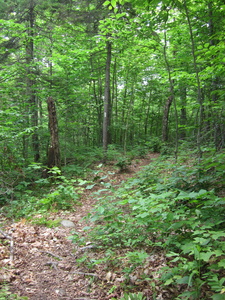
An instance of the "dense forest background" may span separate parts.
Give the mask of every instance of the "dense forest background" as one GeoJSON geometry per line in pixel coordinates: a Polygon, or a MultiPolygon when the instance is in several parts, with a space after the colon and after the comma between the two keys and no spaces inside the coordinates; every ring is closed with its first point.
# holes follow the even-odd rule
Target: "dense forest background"
{"type": "Polygon", "coordinates": [[[200,156],[204,146],[220,149],[224,146],[224,50],[224,1],[131,1],[117,4],[106,1],[22,1],[0,1],[1,35],[0,71],[1,79],[1,172],[13,171],[32,162],[46,162],[47,150],[50,144],[47,103],[48,97],[52,97],[57,107],[61,160],[64,165],[70,160],[76,159],[77,150],[104,146],[105,151],[110,145],[118,146],[126,150],[136,145],[146,145],[156,139],[174,145],[177,153],[180,144],[187,140],[197,147],[200,156]]]}
{"type": "MultiPolygon", "coordinates": [[[[110,268],[115,268],[115,274],[125,274],[120,287],[113,285],[109,288],[108,295],[116,290],[121,297],[124,291],[145,291],[142,295],[120,299],[162,299],[158,286],[159,278],[173,299],[204,299],[223,300],[225,276],[224,188],[225,106],[225,6],[223,0],[117,0],[0,0],[0,213],[8,220],[17,220],[21,218],[35,219],[35,214],[39,214],[38,224],[54,226],[54,220],[46,218],[49,211],[74,209],[74,205],[82,204],[82,195],[91,190],[103,187],[103,197],[101,191],[95,194],[97,206],[89,217],[94,224],[88,238],[101,249],[100,257],[94,261],[86,255],[76,261],[92,270],[98,265],[109,263],[110,268]],[[145,158],[149,154],[160,159],[151,162],[138,176],[114,188],[112,174],[125,174],[135,159],[145,158]],[[139,270],[148,262],[146,272],[153,266],[148,260],[152,253],[162,257],[166,262],[163,272],[155,277],[139,270]],[[135,275],[138,279],[138,285],[130,280],[135,275]],[[116,172],[113,167],[120,168],[116,172]]],[[[86,245],[84,237],[76,233],[71,240],[80,245],[86,245]]]]}

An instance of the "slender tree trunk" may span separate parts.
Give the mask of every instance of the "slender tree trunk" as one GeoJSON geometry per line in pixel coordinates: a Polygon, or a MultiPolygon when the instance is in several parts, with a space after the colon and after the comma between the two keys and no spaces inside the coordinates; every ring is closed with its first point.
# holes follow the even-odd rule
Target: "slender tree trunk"
{"type": "Polygon", "coordinates": [[[200,80],[199,71],[197,64],[197,58],[195,48],[196,50],[195,44],[193,31],[189,13],[186,1],[184,1],[184,7],[186,15],[188,25],[189,29],[190,38],[191,42],[191,48],[195,73],[196,80],[197,86],[197,98],[199,106],[199,111],[197,117],[197,136],[196,140],[198,149],[199,160],[202,156],[201,143],[202,138],[201,137],[202,124],[203,118],[203,97],[201,89],[201,84],[200,80]]]}
{"type": "Polygon", "coordinates": [[[34,0],[31,0],[30,3],[28,14],[28,25],[27,34],[26,53],[27,75],[27,95],[29,100],[30,114],[30,124],[33,128],[32,141],[32,148],[34,156],[34,160],[35,162],[39,161],[40,155],[39,147],[38,124],[38,104],[35,87],[36,83],[35,75],[34,70],[34,28],[35,18],[34,11],[35,5],[33,1],[34,0]]]}
{"type": "Polygon", "coordinates": [[[132,118],[133,107],[134,103],[134,91],[135,79],[132,83],[131,91],[130,100],[128,104],[128,106],[126,110],[126,116],[124,122],[125,129],[124,131],[123,146],[124,152],[125,154],[127,149],[127,145],[129,134],[130,136],[130,140],[132,139],[131,136],[129,129],[132,118]]]}
{"type": "Polygon", "coordinates": [[[108,41],[106,43],[107,54],[106,67],[105,85],[104,102],[104,107],[103,126],[103,144],[104,158],[104,162],[106,159],[107,155],[107,151],[109,140],[109,130],[110,120],[111,108],[110,89],[110,76],[111,56],[111,43],[112,42],[108,41]]]}
{"type": "Polygon", "coordinates": [[[168,141],[168,127],[169,113],[171,105],[173,101],[173,95],[170,95],[167,99],[167,100],[164,106],[163,120],[162,125],[162,139],[164,142],[168,141]]]}
{"type": "MultiPolygon", "coordinates": [[[[163,50],[164,58],[168,75],[170,89],[170,93],[169,97],[168,97],[164,107],[163,119],[162,130],[162,139],[165,143],[166,142],[168,141],[169,125],[168,127],[169,121],[169,116],[170,108],[173,102],[175,97],[174,94],[174,85],[171,74],[171,68],[167,57],[167,53],[166,51],[167,47],[167,43],[166,30],[164,32],[164,46],[163,50]]],[[[174,103],[175,107],[176,121],[176,148],[175,152],[177,156],[178,146],[178,140],[177,133],[178,129],[177,120],[177,116],[176,103],[174,103]]]]}
{"type": "Polygon", "coordinates": [[[126,117],[127,103],[127,99],[128,85],[129,69],[127,72],[125,81],[124,86],[123,101],[121,115],[121,120],[120,133],[119,142],[122,146],[124,144],[124,140],[125,130],[124,125],[126,121],[126,117]]]}
{"type": "MultiPolygon", "coordinates": [[[[112,88],[112,100],[111,107],[113,107],[114,114],[113,119],[111,122],[116,125],[118,124],[118,92],[117,87],[118,89],[117,78],[117,60],[115,57],[113,68],[112,88]]],[[[115,143],[117,143],[118,132],[117,125],[113,131],[112,141],[115,143]]]]}
{"type": "Polygon", "coordinates": [[[186,131],[185,127],[187,122],[186,102],[187,102],[187,90],[185,86],[185,83],[181,83],[180,88],[179,86],[180,94],[181,107],[180,116],[180,122],[181,126],[180,133],[180,137],[181,139],[185,139],[186,137],[186,131]]]}
{"type": "MultiPolygon", "coordinates": [[[[215,103],[218,103],[218,99],[219,99],[217,91],[218,88],[221,84],[221,79],[217,76],[212,76],[210,91],[210,98],[211,102],[209,106],[208,123],[209,131],[213,132],[213,134],[214,144],[217,150],[218,150],[223,147],[224,147],[224,140],[225,136],[224,129],[224,119],[222,115],[219,119],[218,116],[218,110],[215,110],[214,107],[215,103]]],[[[215,10],[213,1],[208,2],[208,10],[209,18],[208,27],[210,39],[210,46],[214,46],[218,44],[218,39],[217,41],[215,37],[216,31],[216,24],[218,24],[215,19],[215,15],[214,10],[215,10]]],[[[215,55],[211,58],[215,59],[215,55]]],[[[218,19],[217,17],[217,21],[219,21],[218,19]]]]}
{"type": "Polygon", "coordinates": [[[48,168],[58,167],[59,168],[61,167],[60,154],[59,140],[58,133],[58,126],[56,109],[54,101],[52,97],[48,97],[47,101],[48,107],[49,121],[50,141],[50,145],[48,151],[48,155],[47,164],[48,168]]]}
{"type": "Polygon", "coordinates": [[[102,114],[103,105],[102,100],[102,81],[101,77],[102,75],[99,68],[97,68],[98,71],[96,75],[95,74],[96,71],[94,65],[94,55],[91,55],[90,60],[91,71],[93,76],[93,78],[91,78],[90,86],[91,88],[91,94],[95,103],[96,111],[96,124],[97,128],[96,133],[96,141],[98,145],[100,145],[102,141],[102,125],[103,121],[102,114]],[[97,79],[94,78],[97,77],[97,79]]]}
{"type": "MultiPolygon", "coordinates": [[[[144,132],[145,140],[147,140],[148,133],[148,129],[150,116],[150,112],[152,97],[152,91],[150,90],[148,99],[147,108],[147,109],[144,122],[144,132]]],[[[144,109],[144,104],[143,107],[144,109]]]]}

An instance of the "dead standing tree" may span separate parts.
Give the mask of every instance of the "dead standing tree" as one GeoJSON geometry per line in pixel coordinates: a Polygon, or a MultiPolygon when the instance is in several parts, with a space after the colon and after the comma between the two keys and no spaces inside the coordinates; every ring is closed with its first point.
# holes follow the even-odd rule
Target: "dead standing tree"
{"type": "Polygon", "coordinates": [[[59,140],[58,135],[58,125],[57,118],[56,109],[54,101],[52,97],[48,97],[47,101],[48,107],[49,122],[50,140],[50,144],[48,149],[48,153],[47,164],[48,168],[52,168],[56,166],[56,167],[60,168],[61,165],[60,156],[59,140]]]}

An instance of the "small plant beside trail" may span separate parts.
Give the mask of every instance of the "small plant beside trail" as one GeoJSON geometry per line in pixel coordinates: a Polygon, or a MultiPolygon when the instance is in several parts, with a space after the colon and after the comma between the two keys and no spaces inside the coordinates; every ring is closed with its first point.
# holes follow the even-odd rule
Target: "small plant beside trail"
{"type": "Polygon", "coordinates": [[[128,170],[129,165],[131,165],[131,160],[127,157],[122,157],[116,162],[115,166],[119,167],[119,171],[122,172],[124,172],[128,170]]]}
{"type": "MultiPolygon", "coordinates": [[[[172,158],[166,160],[162,157],[145,168],[134,178],[129,180],[112,194],[100,199],[96,208],[90,216],[90,220],[95,224],[89,228],[88,239],[92,241],[101,249],[101,260],[92,261],[92,266],[103,263],[108,265],[108,271],[115,272],[115,277],[119,276],[117,288],[136,292],[148,288],[151,292],[151,298],[156,299],[157,293],[156,286],[162,285],[162,290],[173,292],[173,299],[186,300],[190,299],[219,300],[225,299],[225,261],[224,257],[225,249],[225,234],[224,230],[225,200],[221,195],[225,188],[224,183],[224,166],[219,162],[225,154],[219,154],[211,158],[207,156],[203,163],[195,163],[193,159],[185,164],[182,157],[180,161],[174,162],[172,158]],[[157,266],[157,272],[152,270],[153,265],[157,266]],[[210,176],[209,170],[213,170],[213,176],[210,176]],[[122,279],[118,273],[124,274],[122,279]],[[110,249],[112,255],[108,255],[110,249]],[[121,255],[115,255],[121,251],[121,255]]],[[[82,263],[89,260],[87,254],[82,263]]]]}
{"type": "Polygon", "coordinates": [[[5,286],[1,286],[0,295],[0,300],[28,300],[28,298],[26,297],[21,297],[16,294],[10,292],[7,285],[3,285],[5,286]]]}
{"type": "MultiPolygon", "coordinates": [[[[6,205],[2,208],[2,212],[8,217],[16,218],[17,219],[26,217],[27,219],[37,213],[44,214],[51,210],[68,210],[73,208],[75,204],[79,204],[80,193],[82,193],[83,187],[76,184],[77,180],[75,179],[69,179],[65,177],[57,167],[51,168],[51,176],[47,178],[41,178],[38,176],[33,178],[31,186],[30,182],[31,182],[29,177],[25,180],[20,182],[14,189],[14,200],[8,201],[8,205],[6,205]]],[[[32,164],[29,168],[34,177],[36,170],[37,172],[43,167],[39,164],[32,164]]]]}
{"type": "MultiPolygon", "coordinates": [[[[132,293],[126,293],[119,299],[122,300],[144,300],[147,298],[145,297],[144,297],[143,293],[136,293],[138,294],[132,293]]],[[[113,297],[112,299],[114,299],[113,297]]]]}

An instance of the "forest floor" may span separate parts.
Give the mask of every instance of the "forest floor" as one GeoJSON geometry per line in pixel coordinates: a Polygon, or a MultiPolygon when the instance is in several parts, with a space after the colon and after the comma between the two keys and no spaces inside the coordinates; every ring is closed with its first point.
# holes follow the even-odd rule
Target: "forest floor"
{"type": "MultiPolygon", "coordinates": [[[[73,231],[85,236],[85,232],[81,229],[87,225],[84,219],[97,203],[94,193],[103,187],[97,185],[91,190],[86,190],[81,199],[81,205],[75,207],[74,211],[61,211],[49,214],[48,218],[52,220],[67,220],[71,221],[76,225],[72,229],[61,225],[53,228],[49,228],[42,225],[34,225],[24,219],[14,223],[6,223],[0,234],[0,239],[4,241],[0,246],[0,283],[4,280],[10,287],[10,291],[21,296],[25,296],[30,300],[87,300],[96,299],[103,300],[120,298],[120,292],[114,292],[108,294],[109,288],[115,284],[111,282],[112,276],[103,265],[95,266],[95,269],[90,271],[81,264],[77,264],[77,259],[81,258],[86,251],[90,251],[89,246],[81,247],[71,242],[67,237],[71,236],[73,231]]],[[[115,165],[106,165],[101,168],[102,175],[107,174],[112,171],[106,180],[110,182],[114,187],[119,187],[120,183],[132,177],[144,166],[148,165],[158,154],[150,154],[142,159],[134,160],[126,172],[115,171],[115,165]]],[[[157,270],[163,262],[162,254],[159,253],[157,258],[158,262],[155,266],[157,270]]],[[[102,254],[97,250],[91,249],[91,255],[97,257],[102,254]]],[[[112,278],[119,281],[121,274],[117,274],[118,278],[112,278]]],[[[152,262],[152,267],[154,270],[154,262],[152,262]]]]}

